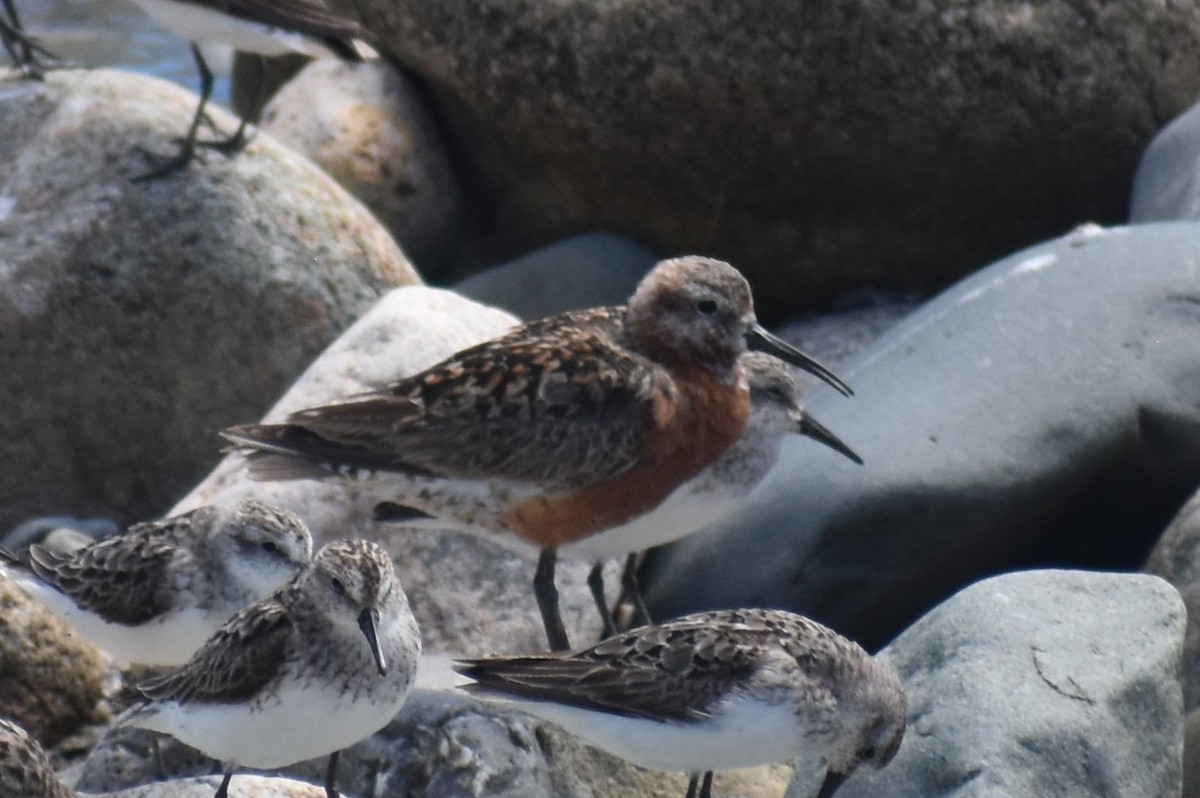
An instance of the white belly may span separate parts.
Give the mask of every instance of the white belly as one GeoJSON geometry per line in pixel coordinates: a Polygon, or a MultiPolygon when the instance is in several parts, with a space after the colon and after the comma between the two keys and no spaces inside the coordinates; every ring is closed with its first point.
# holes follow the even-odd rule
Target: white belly
{"type": "Polygon", "coordinates": [[[166,733],[224,763],[256,768],[271,769],[322,756],[350,747],[386,726],[400,710],[408,693],[410,680],[400,689],[391,690],[371,701],[361,698],[355,703],[328,686],[314,686],[287,694],[283,700],[271,701],[258,710],[246,704],[219,704],[189,707],[173,702],[164,702],[145,714],[131,716],[128,722],[132,725],[166,733]]]}
{"type": "Polygon", "coordinates": [[[726,770],[789,761],[804,753],[802,731],[793,712],[783,705],[770,706],[745,698],[738,698],[729,702],[708,721],[687,723],[668,723],[591,711],[547,702],[513,701],[521,710],[560,726],[591,745],[646,768],[670,772],[698,773],[713,770],[726,770]]]}
{"type": "Polygon", "coordinates": [[[735,511],[741,503],[746,491],[739,491],[724,485],[699,484],[705,481],[703,475],[680,486],[652,510],[626,523],[560,548],[559,553],[564,557],[592,562],[623,557],[627,554],[676,541],[710,525],[735,511]]]}
{"type": "Polygon", "coordinates": [[[228,618],[218,613],[206,612],[191,608],[171,613],[136,626],[110,623],[89,612],[81,610],[65,595],[31,578],[16,577],[14,581],[57,616],[73,626],[77,632],[103,650],[121,668],[134,663],[156,666],[175,666],[183,664],[228,618]]]}

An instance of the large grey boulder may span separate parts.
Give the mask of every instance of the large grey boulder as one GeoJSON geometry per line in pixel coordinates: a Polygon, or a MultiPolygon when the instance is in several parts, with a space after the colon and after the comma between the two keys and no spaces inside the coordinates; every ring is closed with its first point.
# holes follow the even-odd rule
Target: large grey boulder
{"type": "MultiPolygon", "coordinates": [[[[909,702],[909,727],[897,757],[884,770],[853,776],[838,793],[838,798],[908,798],[1030,796],[1042,798],[1166,798],[1180,795],[1183,738],[1181,693],[1178,672],[1185,618],[1179,595],[1163,580],[1141,575],[1036,570],[989,579],[965,589],[914,624],[881,654],[899,669],[909,702]]],[[[796,782],[788,792],[789,798],[801,798],[811,784],[796,782]]]]}
{"type": "Polygon", "coordinates": [[[388,53],[426,80],[481,206],[485,242],[495,251],[518,252],[581,229],[620,229],[668,255],[699,250],[732,261],[759,289],[768,315],[837,295],[853,285],[934,287],[1002,254],[1088,219],[1123,219],[1130,175],[1140,153],[1162,122],[1187,106],[1200,88],[1200,7],[1185,3],[1054,0],[1039,3],[777,2],[543,0],[519,3],[500,0],[349,0],[388,53]]]}
{"type": "MultiPolygon", "coordinates": [[[[195,95],[156,79],[106,71],[55,71],[44,81],[4,82],[0,102],[0,407],[0,530],[33,516],[64,512],[111,515],[123,523],[157,516],[218,458],[217,429],[259,414],[314,356],[388,287],[419,281],[403,253],[367,210],[309,162],[261,134],[237,158],[203,151],[187,169],[157,182],[130,182],[174,149],[194,110],[195,95]]],[[[231,132],[237,120],[214,108],[210,113],[221,128],[231,132]]]]}
{"type": "Polygon", "coordinates": [[[1135,175],[1130,201],[1129,218],[1132,223],[1177,220],[1200,221],[1200,104],[1192,106],[1172,121],[1157,134],[1141,158],[1135,175]]]}
{"type": "Polygon", "coordinates": [[[858,393],[848,400],[821,386],[808,393],[808,409],[861,454],[867,465],[859,467],[806,440],[786,442],[778,466],[736,517],[652,554],[643,581],[654,617],[670,617],[705,608],[772,605],[811,615],[874,648],[884,643],[936,602],[977,578],[1020,564],[1060,563],[1135,569],[1200,478],[1200,287],[1196,264],[1200,225],[1177,223],[1110,229],[1089,228],[1014,255],[964,281],[915,312],[853,359],[841,372],[858,393]]]}
{"type": "Polygon", "coordinates": [[[352,64],[322,58],[312,62],[278,92],[263,111],[261,127],[292,148],[309,157],[373,212],[429,277],[456,257],[461,241],[462,192],[434,120],[411,82],[393,65],[383,60],[352,64]]]}

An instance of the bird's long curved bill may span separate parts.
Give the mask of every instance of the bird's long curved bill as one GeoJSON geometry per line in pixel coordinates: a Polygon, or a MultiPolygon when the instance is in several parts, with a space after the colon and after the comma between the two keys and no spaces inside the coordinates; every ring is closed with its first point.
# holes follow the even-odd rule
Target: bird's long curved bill
{"type": "Polygon", "coordinates": [[[829,430],[805,412],[800,422],[799,427],[799,433],[823,444],[858,464],[862,466],[864,462],[858,454],[829,430]]]}
{"type": "Polygon", "coordinates": [[[816,376],[844,395],[851,396],[853,392],[848,385],[828,368],[808,355],[764,329],[761,325],[753,324],[745,335],[750,348],[769,353],[798,367],[816,376]]]}
{"type": "Polygon", "coordinates": [[[832,771],[828,771],[825,779],[816,798],[831,798],[845,781],[847,777],[845,774],[836,773],[832,771]]]}
{"type": "Polygon", "coordinates": [[[380,649],[372,610],[368,608],[363,610],[358,617],[358,623],[359,627],[366,638],[380,676],[386,675],[387,669],[387,664],[380,649]]]}

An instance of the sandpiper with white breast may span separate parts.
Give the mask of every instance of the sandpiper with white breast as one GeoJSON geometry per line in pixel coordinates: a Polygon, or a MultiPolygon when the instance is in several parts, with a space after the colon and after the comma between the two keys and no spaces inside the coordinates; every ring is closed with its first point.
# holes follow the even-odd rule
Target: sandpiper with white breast
{"type": "Polygon", "coordinates": [[[756,322],[749,284],[731,265],[714,259],[692,256],[662,261],[643,279],[627,305],[570,312],[524,324],[502,337],[468,349],[378,392],[292,414],[284,424],[245,425],[224,431],[223,436],[252,455],[248,466],[257,479],[280,479],[361,476],[377,484],[380,497],[488,534],[494,539],[541,550],[534,586],[552,649],[569,647],[557,605],[554,571],[557,550],[578,543],[647,513],[724,453],[740,437],[750,411],[750,391],[741,357],[750,343],[809,370],[846,394],[850,390],[828,369],[766,331],[756,322]]]}
{"type": "Polygon", "coordinates": [[[229,507],[208,506],[162,520],[137,524],[120,534],[64,554],[38,545],[31,546],[27,563],[4,551],[0,570],[107,653],[117,664],[178,665],[184,662],[235,612],[285,585],[308,565],[312,550],[311,536],[302,521],[289,511],[247,499],[229,507]]]}
{"type": "Polygon", "coordinates": [[[382,729],[400,710],[411,686],[421,648],[417,626],[388,554],[373,542],[333,541],[317,551],[309,568],[284,589],[234,615],[182,668],[137,684],[145,700],[119,719],[123,723],[168,734],[226,764],[225,775],[215,797],[225,798],[233,772],[239,766],[271,769],[330,754],[325,788],[329,798],[337,798],[335,779],[338,752],[382,729]]]}
{"type": "MultiPolygon", "coordinates": [[[[799,759],[809,763],[821,759],[827,772],[818,796],[828,798],[858,766],[883,767],[896,755],[906,727],[906,698],[896,670],[830,629],[801,616],[778,610],[751,609],[699,613],[662,624],[643,626],[576,652],[465,660],[455,668],[475,682],[464,689],[485,698],[499,699],[561,727],[590,744],[646,768],[692,774],[689,796],[694,795],[699,774],[799,759]]],[[[711,778],[706,776],[701,797],[711,792],[711,778]]]]}

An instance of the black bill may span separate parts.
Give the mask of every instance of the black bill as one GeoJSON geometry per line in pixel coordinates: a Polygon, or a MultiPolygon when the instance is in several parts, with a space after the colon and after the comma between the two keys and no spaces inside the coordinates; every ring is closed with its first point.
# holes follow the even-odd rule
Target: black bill
{"type": "Polygon", "coordinates": [[[825,445],[861,466],[864,462],[859,455],[839,438],[805,412],[799,424],[799,433],[825,445]]]}
{"type": "Polygon", "coordinates": [[[369,646],[380,676],[387,675],[387,665],[380,649],[372,609],[366,608],[358,615],[358,624],[367,640],[369,646]]]}
{"type": "Polygon", "coordinates": [[[825,366],[785,341],[772,334],[756,323],[746,333],[747,342],[750,348],[769,353],[798,367],[816,376],[844,395],[849,397],[854,393],[845,382],[825,366]]]}

